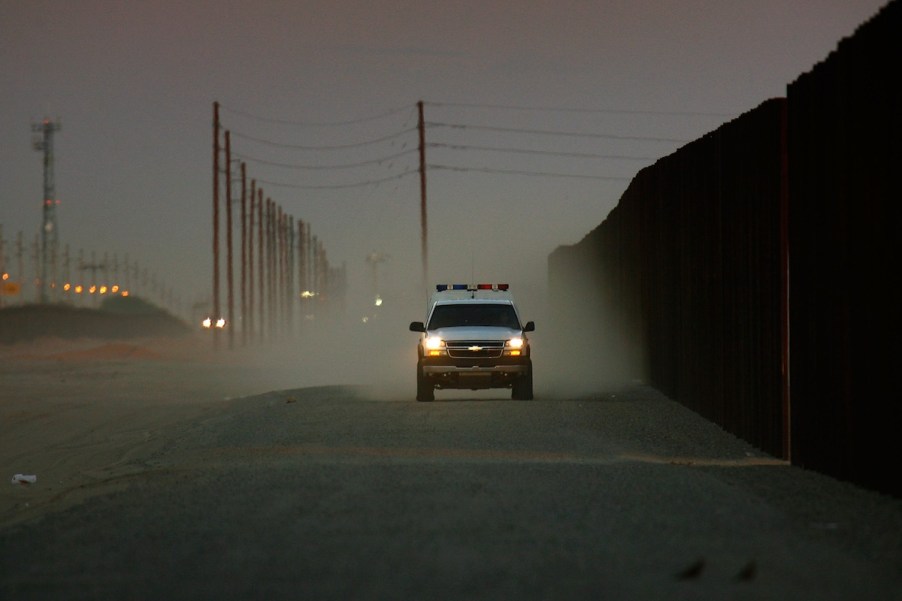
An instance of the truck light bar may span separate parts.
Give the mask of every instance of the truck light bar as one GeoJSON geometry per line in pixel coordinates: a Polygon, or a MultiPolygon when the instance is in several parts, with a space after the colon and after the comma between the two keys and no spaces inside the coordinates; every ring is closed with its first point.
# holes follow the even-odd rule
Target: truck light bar
{"type": "Polygon", "coordinates": [[[510,288],[508,284],[478,284],[475,289],[480,290],[506,291],[510,288]]]}
{"type": "Polygon", "coordinates": [[[459,284],[439,284],[435,286],[437,292],[442,292],[452,290],[462,290],[471,291],[482,290],[505,291],[509,291],[509,284],[479,284],[475,285],[459,284]]]}

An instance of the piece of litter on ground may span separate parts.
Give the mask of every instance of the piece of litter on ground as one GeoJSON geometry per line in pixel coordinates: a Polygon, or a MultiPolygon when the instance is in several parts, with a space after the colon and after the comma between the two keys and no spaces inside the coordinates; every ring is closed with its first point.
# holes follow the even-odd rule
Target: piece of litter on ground
{"type": "Polygon", "coordinates": [[[35,483],[37,479],[36,475],[15,474],[12,478],[12,484],[31,484],[35,483]]]}

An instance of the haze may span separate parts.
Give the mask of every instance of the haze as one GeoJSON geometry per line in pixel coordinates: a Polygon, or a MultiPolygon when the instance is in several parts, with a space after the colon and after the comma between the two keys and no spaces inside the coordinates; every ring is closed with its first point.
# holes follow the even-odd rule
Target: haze
{"type": "MultiPolygon", "coordinates": [[[[222,102],[223,127],[233,132],[232,148],[271,198],[290,214],[309,223],[335,265],[346,265],[349,277],[346,330],[353,337],[358,317],[368,311],[374,293],[367,253],[383,253],[388,259],[378,265],[379,293],[386,301],[384,332],[408,344],[406,322],[422,317],[419,193],[415,102],[425,100],[427,154],[430,282],[510,282],[526,319],[535,319],[540,342],[547,295],[567,292],[546,290],[547,255],[558,245],[575,243],[602,221],[638,170],[771,97],[785,95],[786,84],[821,60],[885,3],[877,0],[783,1],[535,1],[493,0],[477,2],[202,2],[0,1],[0,220],[9,270],[15,236],[22,231],[28,248],[41,225],[42,161],[32,147],[31,124],[45,117],[62,120],[54,143],[60,243],[77,252],[126,256],[153,271],[177,299],[172,310],[188,318],[192,304],[210,301],[212,282],[211,202],[212,102],[222,102]]],[[[413,369],[399,359],[398,378],[413,379],[413,369]]]]}

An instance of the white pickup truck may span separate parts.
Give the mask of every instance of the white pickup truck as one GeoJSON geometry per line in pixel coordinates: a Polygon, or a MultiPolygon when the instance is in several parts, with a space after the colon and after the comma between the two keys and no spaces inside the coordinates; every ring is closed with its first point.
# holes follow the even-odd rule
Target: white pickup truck
{"type": "Polygon", "coordinates": [[[417,400],[422,402],[433,401],[435,389],[469,389],[510,388],[512,399],[530,401],[533,397],[533,377],[529,343],[526,333],[535,330],[533,321],[522,323],[516,306],[506,284],[439,284],[428,303],[426,322],[415,321],[410,324],[410,330],[421,334],[417,350],[417,400]]]}

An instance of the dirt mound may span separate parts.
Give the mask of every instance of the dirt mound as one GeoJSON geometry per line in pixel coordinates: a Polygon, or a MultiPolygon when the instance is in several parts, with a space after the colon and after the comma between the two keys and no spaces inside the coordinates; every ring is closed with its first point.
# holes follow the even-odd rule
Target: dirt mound
{"type": "Polygon", "coordinates": [[[137,306],[141,310],[125,311],[118,305],[115,310],[77,308],[66,305],[27,305],[0,309],[0,344],[12,344],[42,338],[70,339],[87,338],[107,340],[116,339],[127,339],[154,336],[180,336],[190,333],[190,327],[182,321],[166,312],[145,303],[137,306]]]}

